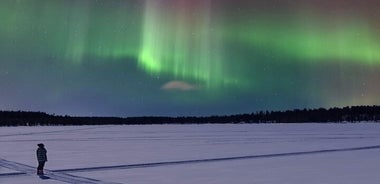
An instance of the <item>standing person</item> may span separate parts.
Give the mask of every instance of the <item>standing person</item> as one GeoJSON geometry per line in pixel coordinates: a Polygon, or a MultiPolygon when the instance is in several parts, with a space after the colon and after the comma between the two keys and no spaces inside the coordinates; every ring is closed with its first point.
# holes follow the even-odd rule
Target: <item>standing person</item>
{"type": "Polygon", "coordinates": [[[38,148],[36,152],[37,156],[38,163],[37,172],[38,175],[43,175],[43,171],[45,163],[46,161],[47,163],[47,150],[45,148],[44,144],[40,143],[39,145],[38,143],[38,148]]]}

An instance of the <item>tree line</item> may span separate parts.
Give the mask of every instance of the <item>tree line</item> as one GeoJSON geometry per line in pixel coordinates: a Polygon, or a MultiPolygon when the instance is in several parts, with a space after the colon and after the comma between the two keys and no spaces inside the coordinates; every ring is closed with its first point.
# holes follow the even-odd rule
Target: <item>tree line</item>
{"type": "Polygon", "coordinates": [[[363,122],[367,121],[376,122],[380,122],[380,106],[351,106],[353,107],[334,108],[324,109],[326,108],[310,109],[299,109],[283,111],[260,111],[248,114],[213,116],[198,117],[194,116],[180,117],[160,117],[156,116],[134,117],[120,118],[122,117],[77,117],[52,115],[42,112],[8,111],[0,111],[0,126],[41,126],[64,125],[130,125],[153,124],[201,124],[234,123],[307,123],[348,122],[363,122]]]}

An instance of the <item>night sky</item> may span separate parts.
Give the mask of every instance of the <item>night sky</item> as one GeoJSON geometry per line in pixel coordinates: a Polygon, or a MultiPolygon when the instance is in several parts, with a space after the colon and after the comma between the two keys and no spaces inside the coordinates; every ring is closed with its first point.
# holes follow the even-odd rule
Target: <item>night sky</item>
{"type": "Polygon", "coordinates": [[[89,116],[140,116],[157,115],[162,116],[217,115],[253,112],[263,110],[279,110],[360,105],[380,105],[380,1],[376,0],[96,0],[0,0],[0,110],[13,110],[40,111],[62,115],[89,116]]]}

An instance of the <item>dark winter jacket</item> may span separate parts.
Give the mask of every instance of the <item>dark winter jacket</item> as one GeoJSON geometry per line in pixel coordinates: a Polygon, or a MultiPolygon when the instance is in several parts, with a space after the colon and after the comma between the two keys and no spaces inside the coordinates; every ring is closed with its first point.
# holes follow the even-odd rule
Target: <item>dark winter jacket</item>
{"type": "Polygon", "coordinates": [[[39,147],[36,152],[37,154],[37,158],[38,162],[46,162],[47,160],[47,150],[44,148],[39,147]]]}

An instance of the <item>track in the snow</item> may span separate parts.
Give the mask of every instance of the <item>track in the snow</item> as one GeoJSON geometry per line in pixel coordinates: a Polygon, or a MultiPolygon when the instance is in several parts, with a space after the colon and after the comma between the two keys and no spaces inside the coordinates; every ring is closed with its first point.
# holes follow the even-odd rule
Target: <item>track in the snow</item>
{"type": "MultiPolygon", "coordinates": [[[[81,168],[67,169],[55,170],[48,172],[47,176],[60,181],[64,181],[66,179],[68,183],[75,181],[78,181],[97,184],[105,184],[106,182],[70,175],[65,173],[85,172],[109,170],[126,169],[153,167],[175,165],[214,162],[226,161],[239,160],[250,159],[269,158],[295,156],[315,154],[331,153],[338,152],[356,151],[365,150],[380,149],[380,145],[374,145],[376,146],[356,147],[349,148],[331,149],[308,151],[296,152],[280,153],[260,155],[241,156],[233,157],[216,158],[204,159],[186,160],[178,161],[170,161],[147,163],[135,164],[117,165],[111,166],[91,167],[81,168]]],[[[19,171],[18,173],[8,173],[0,174],[0,177],[14,176],[33,173],[35,172],[35,168],[30,166],[9,161],[0,158],[0,166],[19,171]]]]}
{"type": "Polygon", "coordinates": [[[122,165],[108,166],[94,167],[80,168],[70,169],[54,170],[60,172],[83,172],[108,170],[121,169],[129,169],[138,168],[153,167],[173,165],[188,164],[202,163],[213,162],[227,161],[238,160],[250,159],[269,158],[280,157],[293,156],[304,155],[317,154],[328,153],[339,152],[356,151],[363,150],[380,149],[380,145],[375,145],[377,146],[355,147],[351,148],[331,149],[311,151],[294,152],[282,153],[271,154],[259,155],[241,156],[233,157],[215,158],[205,159],[185,160],[179,161],[172,161],[158,162],[150,163],[132,164],[122,165]]]}
{"type": "MultiPolygon", "coordinates": [[[[98,180],[97,180],[90,178],[82,177],[64,173],[54,171],[50,171],[46,170],[44,175],[45,177],[50,179],[68,183],[75,184],[118,184],[116,183],[109,182],[98,180]]],[[[36,168],[31,166],[3,159],[0,159],[0,166],[10,169],[18,171],[29,175],[36,176],[36,168]]],[[[15,175],[14,173],[13,176],[15,175]]]]}

